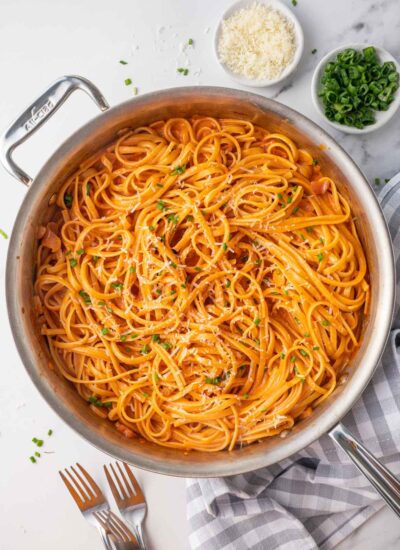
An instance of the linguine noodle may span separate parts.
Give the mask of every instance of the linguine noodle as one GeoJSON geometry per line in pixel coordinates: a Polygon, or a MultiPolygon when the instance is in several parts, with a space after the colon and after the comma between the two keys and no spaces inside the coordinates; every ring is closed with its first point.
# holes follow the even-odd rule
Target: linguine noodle
{"type": "Polygon", "coordinates": [[[81,166],[59,189],[53,221],[40,228],[34,300],[42,333],[46,338],[53,361],[60,373],[71,382],[97,415],[108,417],[127,438],[137,435],[164,446],[185,450],[217,451],[257,441],[291,428],[298,420],[306,417],[335,390],[338,378],[359,345],[364,314],[370,301],[366,261],[348,203],[307,150],[300,149],[285,135],[271,133],[244,120],[195,117],[189,120],[176,118],[132,130],[81,166]]]}

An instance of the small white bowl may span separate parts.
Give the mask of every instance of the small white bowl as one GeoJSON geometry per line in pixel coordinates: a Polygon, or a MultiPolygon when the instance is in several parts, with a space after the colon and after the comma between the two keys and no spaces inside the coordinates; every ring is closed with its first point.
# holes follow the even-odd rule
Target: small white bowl
{"type": "MultiPolygon", "coordinates": [[[[361,129],[340,124],[329,120],[326,116],[324,110],[324,105],[318,94],[321,87],[321,80],[325,66],[329,62],[334,60],[339,52],[343,51],[349,48],[357,50],[362,50],[371,44],[352,43],[341,46],[331,51],[321,59],[316,68],[313,75],[311,85],[311,93],[313,102],[316,109],[328,124],[340,131],[351,134],[364,134],[369,133],[378,129],[385,125],[393,116],[397,110],[400,104],[400,89],[396,91],[395,96],[387,111],[374,111],[376,122],[361,129]]],[[[380,62],[393,61],[397,70],[400,74],[400,65],[392,55],[387,50],[373,45],[377,53],[380,62]]]]}
{"type": "Polygon", "coordinates": [[[297,18],[289,8],[279,0],[239,0],[231,5],[223,14],[215,33],[214,46],[216,56],[219,63],[226,73],[235,81],[243,85],[255,87],[267,87],[278,83],[285,79],[294,71],[298,64],[302,55],[304,46],[304,37],[302,28],[297,18]],[[228,68],[225,64],[220,61],[218,51],[218,46],[222,30],[222,21],[228,18],[240,9],[247,8],[255,3],[264,4],[278,10],[293,23],[296,42],[296,50],[291,64],[287,66],[277,78],[271,80],[265,79],[249,79],[235,73],[228,68]]]}

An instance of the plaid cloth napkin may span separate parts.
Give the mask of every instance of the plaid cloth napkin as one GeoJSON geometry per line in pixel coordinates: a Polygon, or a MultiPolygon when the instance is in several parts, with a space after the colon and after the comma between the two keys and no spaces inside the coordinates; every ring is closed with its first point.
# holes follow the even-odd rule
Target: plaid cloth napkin
{"type": "MultiPolygon", "coordinates": [[[[251,473],[224,478],[187,480],[187,508],[190,531],[190,542],[192,550],[274,550],[329,550],[339,543],[372,515],[384,506],[384,502],[346,456],[328,436],[324,436],[309,447],[280,463],[251,473]]],[[[400,475],[400,320],[399,316],[400,294],[400,272],[398,268],[395,319],[389,340],[381,362],[372,381],[361,398],[344,419],[342,423],[396,474],[400,475]]],[[[400,262],[400,184],[400,172],[378,194],[393,240],[397,267],[400,262]]]]}

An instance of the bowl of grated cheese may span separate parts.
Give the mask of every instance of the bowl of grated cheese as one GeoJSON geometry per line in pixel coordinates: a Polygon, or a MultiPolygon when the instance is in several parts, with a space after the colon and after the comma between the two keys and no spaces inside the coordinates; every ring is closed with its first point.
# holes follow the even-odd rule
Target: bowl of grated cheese
{"type": "Polygon", "coordinates": [[[243,85],[258,87],[264,87],[276,84],[290,75],[299,63],[304,48],[304,38],[301,26],[297,18],[290,9],[278,0],[240,0],[229,7],[224,13],[216,31],[214,45],[217,58],[220,64],[227,74],[237,82],[243,85]]]}

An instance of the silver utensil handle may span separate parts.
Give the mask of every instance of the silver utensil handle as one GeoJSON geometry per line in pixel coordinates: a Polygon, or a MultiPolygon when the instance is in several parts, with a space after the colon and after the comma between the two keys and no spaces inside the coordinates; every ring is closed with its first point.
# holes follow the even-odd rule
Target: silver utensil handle
{"type": "Polygon", "coordinates": [[[400,481],[372,454],[341,424],[337,424],[329,433],[330,437],[344,450],[358,468],[366,477],[396,514],[400,517],[400,481]]]}
{"type": "Polygon", "coordinates": [[[113,550],[113,549],[109,540],[105,529],[99,524],[98,523],[97,528],[101,536],[104,546],[105,549],[108,550],[113,550]]]}
{"type": "Polygon", "coordinates": [[[47,119],[51,117],[70,95],[74,90],[81,90],[85,92],[89,95],[102,111],[108,110],[109,105],[97,87],[88,80],[80,76],[68,75],[60,78],[56,81],[18,117],[7,129],[0,139],[0,159],[6,170],[12,175],[27,186],[33,182],[32,178],[21,169],[14,161],[12,157],[13,151],[42,125],[47,119]]]}

